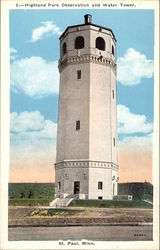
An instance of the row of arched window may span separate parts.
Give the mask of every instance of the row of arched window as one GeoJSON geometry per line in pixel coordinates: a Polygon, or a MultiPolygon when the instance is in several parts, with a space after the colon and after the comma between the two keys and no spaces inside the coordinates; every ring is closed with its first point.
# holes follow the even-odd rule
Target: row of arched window
{"type": "MultiPolygon", "coordinates": [[[[105,40],[101,37],[97,37],[95,43],[95,47],[100,50],[105,51],[105,40]]],[[[75,40],[75,49],[80,49],[84,48],[85,44],[84,37],[80,36],[78,36],[75,40]]],[[[67,51],[67,47],[65,41],[62,46],[62,54],[64,55],[67,51]]],[[[114,47],[112,44],[112,53],[114,56],[114,47]]]]}

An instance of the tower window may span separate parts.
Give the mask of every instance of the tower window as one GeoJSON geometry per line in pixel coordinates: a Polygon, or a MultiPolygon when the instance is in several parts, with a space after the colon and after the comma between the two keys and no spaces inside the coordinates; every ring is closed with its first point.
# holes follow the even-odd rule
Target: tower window
{"type": "Polygon", "coordinates": [[[77,79],[81,79],[81,70],[77,70],[77,79]]]}
{"type": "Polygon", "coordinates": [[[112,90],[112,97],[114,100],[114,90],[112,90]]]}
{"type": "Polygon", "coordinates": [[[103,188],[103,182],[98,182],[98,190],[102,190],[103,188]]]}
{"type": "Polygon", "coordinates": [[[113,138],[113,144],[115,148],[115,138],[113,138]]]}
{"type": "Polygon", "coordinates": [[[104,198],[102,196],[98,196],[98,199],[101,200],[104,198]]]}
{"type": "Polygon", "coordinates": [[[112,44],[112,53],[114,56],[114,46],[112,44]]]}
{"type": "Polygon", "coordinates": [[[61,182],[58,182],[58,190],[62,189],[61,188],[61,182]]]}
{"type": "Polygon", "coordinates": [[[98,48],[100,50],[104,51],[105,49],[105,42],[103,38],[102,37],[98,37],[96,40],[96,48],[98,48]]]}
{"type": "Polygon", "coordinates": [[[80,130],[80,121],[78,121],[80,120],[76,121],[76,130],[80,130]]]}
{"type": "Polygon", "coordinates": [[[84,38],[81,36],[80,36],[76,38],[75,41],[75,49],[80,49],[84,48],[84,38]]]}
{"type": "Polygon", "coordinates": [[[63,56],[66,52],[66,43],[63,43],[62,50],[62,51],[63,56]]]}

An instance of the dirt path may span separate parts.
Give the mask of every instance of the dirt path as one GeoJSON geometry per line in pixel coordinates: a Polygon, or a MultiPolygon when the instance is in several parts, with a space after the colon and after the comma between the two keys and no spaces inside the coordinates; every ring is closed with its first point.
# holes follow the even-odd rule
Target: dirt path
{"type": "Polygon", "coordinates": [[[153,211],[150,209],[123,209],[97,208],[96,209],[90,208],[84,208],[86,209],[81,208],[71,209],[69,208],[67,213],[58,213],[52,216],[29,216],[32,212],[41,208],[29,207],[9,207],[9,225],[24,225],[22,224],[29,225],[37,225],[41,224],[46,225],[63,224],[76,224],[76,223],[80,224],[85,223],[83,224],[90,223],[94,224],[107,223],[152,223],[153,217],[153,211]],[[72,209],[75,213],[70,213],[72,209]]]}

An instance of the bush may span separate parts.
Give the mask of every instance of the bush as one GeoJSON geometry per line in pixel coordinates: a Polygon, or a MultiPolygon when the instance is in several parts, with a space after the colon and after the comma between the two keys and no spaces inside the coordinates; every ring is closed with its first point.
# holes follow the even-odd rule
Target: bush
{"type": "Polygon", "coordinates": [[[32,206],[43,205],[49,205],[49,204],[54,198],[54,183],[10,183],[9,186],[9,205],[15,205],[13,204],[20,206],[20,205],[24,205],[28,206],[28,205],[32,206]]]}
{"type": "Polygon", "coordinates": [[[40,205],[44,206],[46,205],[48,206],[50,202],[50,200],[44,199],[10,199],[9,201],[9,205],[12,206],[36,206],[40,205]]]}
{"type": "Polygon", "coordinates": [[[146,202],[142,201],[126,201],[108,200],[73,200],[69,205],[69,206],[74,207],[90,207],[107,208],[130,208],[134,207],[141,208],[152,208],[152,205],[146,202]]]}

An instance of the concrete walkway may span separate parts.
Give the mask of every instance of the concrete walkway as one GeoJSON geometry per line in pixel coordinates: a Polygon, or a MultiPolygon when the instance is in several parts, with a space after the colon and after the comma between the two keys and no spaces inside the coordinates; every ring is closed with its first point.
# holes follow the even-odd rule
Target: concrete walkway
{"type": "Polygon", "coordinates": [[[74,244],[78,244],[79,246],[84,245],[87,247],[92,244],[96,246],[96,241],[149,241],[153,240],[152,231],[152,226],[147,225],[142,227],[132,226],[100,226],[102,227],[96,226],[87,226],[89,227],[79,226],[69,227],[67,231],[65,227],[31,227],[23,228],[25,227],[15,228],[9,228],[9,232],[8,236],[10,241],[15,240],[13,241],[28,240],[52,240],[56,241],[60,240],[64,240],[62,247],[68,246],[68,247],[74,244]],[[81,242],[77,242],[77,239],[83,241],[81,242]],[[71,240],[76,242],[71,242],[71,240]],[[90,242],[85,241],[89,240],[90,242]]]}

